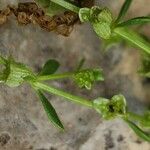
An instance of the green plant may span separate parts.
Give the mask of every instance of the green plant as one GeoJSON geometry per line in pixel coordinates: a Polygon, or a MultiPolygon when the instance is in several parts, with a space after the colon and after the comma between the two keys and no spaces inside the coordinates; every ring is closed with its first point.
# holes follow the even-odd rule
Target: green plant
{"type": "MultiPolygon", "coordinates": [[[[101,69],[82,69],[83,59],[77,68],[72,72],[59,74],[55,74],[55,73],[59,67],[59,63],[55,60],[48,60],[42,68],[41,72],[37,73],[32,72],[32,70],[23,64],[16,62],[11,56],[7,59],[1,56],[0,59],[0,63],[4,68],[0,75],[0,82],[9,86],[10,87],[15,87],[19,86],[25,82],[31,85],[31,86],[36,92],[41,101],[49,119],[54,125],[63,130],[64,127],[59,118],[55,110],[51,104],[47,99],[44,94],[46,92],[60,96],[64,97],[66,100],[74,102],[88,107],[95,110],[105,119],[113,119],[117,117],[123,119],[133,130],[138,136],[149,142],[150,142],[150,135],[143,130],[138,126],[150,128],[150,111],[148,110],[142,115],[137,114],[128,111],[125,97],[121,94],[113,96],[111,99],[108,99],[100,97],[95,100],[90,100],[80,97],[71,94],[43,83],[43,81],[52,80],[56,80],[66,78],[73,80],[80,88],[85,88],[90,90],[95,82],[104,80],[103,74],[101,69]]],[[[43,8],[47,15],[52,16],[62,12],[66,10],[70,10],[78,14],[81,22],[89,22],[92,26],[98,37],[99,37],[105,40],[107,44],[123,39],[129,42],[135,46],[141,49],[143,54],[143,64],[140,70],[140,74],[150,78],[150,43],[141,36],[128,28],[129,26],[134,25],[144,24],[150,22],[150,16],[133,18],[126,21],[122,21],[124,17],[128,10],[132,0],[126,0],[117,18],[113,18],[111,11],[107,8],[102,8],[98,6],[94,6],[91,8],[80,8],[73,4],[71,0],[34,0],[38,5],[43,8]]]]}

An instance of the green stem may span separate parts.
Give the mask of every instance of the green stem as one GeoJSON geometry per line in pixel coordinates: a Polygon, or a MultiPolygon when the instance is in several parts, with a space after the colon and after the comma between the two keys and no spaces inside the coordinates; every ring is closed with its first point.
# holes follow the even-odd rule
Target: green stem
{"type": "Polygon", "coordinates": [[[63,97],[69,100],[69,101],[73,101],[74,102],[88,107],[93,108],[93,103],[89,100],[76,96],[65,92],[61,90],[57,89],[53,87],[51,87],[42,83],[36,82],[34,83],[33,84],[33,85],[35,88],[43,90],[56,95],[63,97]]]}
{"type": "Polygon", "coordinates": [[[136,114],[132,112],[128,112],[126,116],[128,119],[135,120],[141,122],[145,121],[144,120],[142,116],[138,114],[136,114]]]}
{"type": "Polygon", "coordinates": [[[60,79],[65,78],[70,78],[75,74],[73,73],[65,73],[61,74],[55,74],[51,75],[41,76],[38,77],[38,81],[52,80],[60,79]]]}
{"type": "Polygon", "coordinates": [[[64,0],[52,0],[50,1],[61,6],[76,13],[79,13],[80,8],[64,0]]]}
{"type": "Polygon", "coordinates": [[[141,36],[134,32],[126,28],[120,28],[122,27],[118,28],[120,27],[116,28],[115,27],[114,32],[124,39],[135,45],[135,46],[140,48],[145,52],[150,55],[150,43],[149,43],[142,38],[141,36]]]}

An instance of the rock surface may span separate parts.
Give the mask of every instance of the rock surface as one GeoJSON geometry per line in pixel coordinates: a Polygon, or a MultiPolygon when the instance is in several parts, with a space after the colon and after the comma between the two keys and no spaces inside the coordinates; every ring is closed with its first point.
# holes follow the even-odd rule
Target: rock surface
{"type": "MultiPolygon", "coordinates": [[[[60,72],[70,71],[74,69],[81,58],[86,58],[85,66],[90,67],[103,67],[106,78],[104,82],[96,85],[92,91],[80,90],[74,84],[68,80],[52,83],[57,87],[62,88],[72,93],[93,99],[99,96],[103,96],[109,98],[115,94],[121,93],[124,94],[128,101],[129,108],[136,112],[141,112],[146,106],[150,104],[150,96],[149,92],[150,88],[150,83],[146,81],[137,74],[137,70],[139,65],[140,59],[139,52],[137,49],[123,45],[119,45],[113,48],[104,54],[101,47],[102,43],[96,36],[88,24],[75,26],[73,33],[67,38],[53,33],[49,33],[44,31],[35,25],[22,26],[18,26],[16,22],[11,18],[8,23],[0,27],[0,49],[2,54],[12,54],[17,60],[26,64],[33,68],[37,72],[48,58],[54,58],[60,61],[61,65],[60,72]]],[[[56,96],[48,95],[49,99],[55,107],[65,126],[66,131],[62,133],[53,127],[49,122],[41,105],[32,89],[27,85],[12,89],[1,85],[0,90],[0,150],[84,150],[150,150],[150,144],[142,141],[131,131],[125,123],[120,120],[106,121],[102,120],[98,114],[88,108],[80,106],[64,101],[64,99],[56,96]]],[[[133,3],[127,17],[141,16],[149,14],[150,1],[144,0],[135,0],[133,3]]],[[[118,1],[110,0],[99,0],[98,3],[109,6],[116,15],[123,1],[123,0],[118,1]]],[[[0,0],[0,8],[4,7],[8,4],[17,4],[18,0],[0,0]]],[[[150,35],[147,31],[150,27],[148,26],[142,29],[149,37],[150,35]]]]}

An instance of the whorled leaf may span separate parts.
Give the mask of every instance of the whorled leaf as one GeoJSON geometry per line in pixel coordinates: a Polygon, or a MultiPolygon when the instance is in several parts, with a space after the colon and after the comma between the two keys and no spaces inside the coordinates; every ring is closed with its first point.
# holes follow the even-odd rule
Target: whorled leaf
{"type": "Polygon", "coordinates": [[[123,95],[116,95],[112,97],[111,100],[103,98],[101,98],[101,97],[93,101],[93,106],[97,111],[97,112],[101,114],[103,118],[108,119],[112,119],[118,116],[121,116],[125,114],[126,112],[126,101],[123,95]]]}

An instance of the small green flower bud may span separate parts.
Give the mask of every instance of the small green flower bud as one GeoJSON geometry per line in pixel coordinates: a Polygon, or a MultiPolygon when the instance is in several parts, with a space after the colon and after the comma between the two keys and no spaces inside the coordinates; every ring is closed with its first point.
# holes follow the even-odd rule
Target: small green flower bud
{"type": "MultiPolygon", "coordinates": [[[[105,8],[103,10],[102,8],[100,12],[99,10],[99,13],[97,13],[98,11],[96,9],[97,18],[97,20],[95,19],[95,15],[94,18],[95,21],[92,24],[95,32],[96,32],[98,36],[104,39],[110,39],[112,32],[111,25],[113,20],[111,12],[110,13],[109,9],[105,8]]],[[[94,11],[93,14],[95,14],[94,11]]],[[[94,8],[93,10],[95,10],[94,8]]]]}
{"type": "Polygon", "coordinates": [[[101,21],[106,22],[110,24],[111,24],[113,20],[112,15],[112,14],[108,8],[103,8],[99,14],[98,15],[98,20],[101,21]]]}
{"type": "Polygon", "coordinates": [[[102,73],[102,71],[98,69],[92,69],[94,70],[88,69],[84,69],[86,70],[82,70],[78,72],[74,75],[74,79],[76,83],[77,83],[80,88],[85,88],[89,90],[90,90],[92,86],[95,81],[103,81],[104,79],[102,73]]]}
{"type": "Polygon", "coordinates": [[[34,77],[33,73],[31,72],[29,68],[28,68],[23,64],[15,62],[12,58],[10,58],[5,65],[5,68],[2,75],[1,81],[2,81],[7,85],[11,87],[16,87],[23,83],[24,82],[26,77],[34,77]]]}
{"type": "Polygon", "coordinates": [[[112,23],[113,21],[112,14],[109,9],[105,8],[103,8],[103,9],[97,6],[92,7],[91,9],[87,8],[81,8],[79,12],[79,17],[81,21],[81,22],[85,22],[89,21],[92,25],[94,29],[94,30],[98,36],[104,39],[110,39],[112,34],[112,23]]]}
{"type": "Polygon", "coordinates": [[[101,114],[103,118],[108,119],[112,119],[118,116],[119,115],[124,115],[126,112],[126,101],[123,95],[115,95],[117,96],[113,96],[111,100],[105,99],[106,98],[101,98],[101,97],[93,101],[93,106],[97,111],[97,112],[101,114]]]}
{"type": "Polygon", "coordinates": [[[81,8],[79,11],[79,17],[81,22],[88,22],[90,19],[90,9],[88,8],[81,8]]]}

